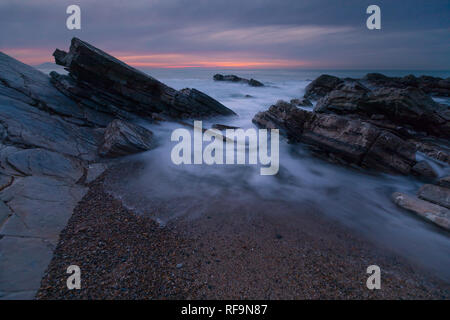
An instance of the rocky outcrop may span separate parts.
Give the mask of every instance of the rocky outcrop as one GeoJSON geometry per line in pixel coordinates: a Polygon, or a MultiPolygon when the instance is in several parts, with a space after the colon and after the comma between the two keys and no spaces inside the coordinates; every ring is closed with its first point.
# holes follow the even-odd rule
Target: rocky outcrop
{"type": "Polygon", "coordinates": [[[438,96],[450,97],[450,78],[444,79],[438,77],[424,76],[417,77],[413,75],[408,75],[404,77],[389,77],[379,73],[368,73],[362,80],[371,86],[376,87],[384,87],[397,88],[404,89],[408,87],[412,87],[420,89],[426,93],[438,96]]]}
{"type": "Polygon", "coordinates": [[[224,81],[240,83],[244,83],[250,85],[248,86],[257,87],[262,87],[265,85],[262,83],[254,79],[247,79],[239,77],[235,75],[229,75],[215,74],[212,78],[216,81],[224,81]]]}
{"type": "Polygon", "coordinates": [[[153,133],[149,130],[140,126],[135,125],[131,123],[120,120],[115,120],[109,124],[105,131],[103,143],[99,148],[99,154],[103,157],[113,158],[131,154],[133,154],[149,150],[153,147],[153,140],[152,142],[153,133]]]}
{"type": "Polygon", "coordinates": [[[63,66],[69,71],[69,75],[60,75],[55,72],[51,73],[53,83],[60,91],[80,104],[86,109],[91,109],[125,119],[129,119],[135,116],[152,119],[155,114],[163,114],[174,118],[203,117],[218,115],[231,115],[235,113],[214,99],[194,89],[187,89],[178,91],[169,87],[152,77],[131,67],[97,48],[77,38],[72,38],[69,53],[57,49],[54,53],[55,62],[63,66]]]}
{"type": "Polygon", "coordinates": [[[325,74],[320,76],[309,84],[305,89],[304,97],[312,100],[316,100],[324,96],[336,88],[336,87],[343,82],[342,80],[337,77],[325,74]]]}
{"type": "MultiPolygon", "coordinates": [[[[419,89],[409,87],[405,89],[391,88],[381,88],[372,91],[357,81],[345,81],[337,86],[324,97],[318,101],[314,111],[320,113],[333,113],[345,115],[357,115],[364,119],[368,119],[381,120],[380,125],[388,123],[418,132],[426,132],[435,136],[450,137],[450,109],[433,101],[429,96],[419,89]]],[[[394,128],[399,131],[402,128],[394,128]]]]}
{"type": "Polygon", "coordinates": [[[254,123],[261,127],[268,128],[277,128],[293,142],[302,142],[314,147],[319,153],[326,155],[326,158],[340,161],[358,166],[392,173],[409,174],[416,163],[415,157],[416,147],[392,133],[367,122],[357,119],[350,119],[341,115],[315,113],[300,109],[289,103],[281,101],[270,107],[267,111],[258,113],[253,119],[254,123]]]}

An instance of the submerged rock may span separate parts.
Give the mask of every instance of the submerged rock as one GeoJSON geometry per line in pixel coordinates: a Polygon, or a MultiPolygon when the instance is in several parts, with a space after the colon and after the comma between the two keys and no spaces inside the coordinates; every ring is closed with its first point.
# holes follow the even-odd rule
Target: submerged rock
{"type": "Polygon", "coordinates": [[[409,211],[414,213],[419,216],[449,231],[450,231],[450,210],[438,205],[417,198],[400,192],[395,192],[392,196],[393,202],[399,206],[409,211]]]}
{"type": "Polygon", "coordinates": [[[60,75],[55,72],[51,73],[53,83],[59,90],[85,107],[126,119],[135,115],[151,119],[154,113],[161,113],[175,118],[202,117],[217,115],[231,115],[235,113],[212,98],[194,89],[187,89],[179,91],[169,87],[152,77],[128,65],[93,46],[77,38],[72,38],[69,53],[57,49],[54,53],[55,63],[66,67],[70,75],[60,75]]]}
{"type": "Polygon", "coordinates": [[[150,130],[123,120],[114,120],[106,129],[104,136],[104,140],[102,144],[99,148],[99,154],[103,157],[113,158],[150,150],[153,146],[152,140],[153,134],[150,130]]]}
{"type": "Polygon", "coordinates": [[[262,87],[265,85],[262,83],[254,79],[250,79],[250,80],[236,76],[237,75],[229,75],[216,74],[212,77],[216,81],[220,81],[237,82],[244,83],[249,85],[253,87],[262,87]]]}

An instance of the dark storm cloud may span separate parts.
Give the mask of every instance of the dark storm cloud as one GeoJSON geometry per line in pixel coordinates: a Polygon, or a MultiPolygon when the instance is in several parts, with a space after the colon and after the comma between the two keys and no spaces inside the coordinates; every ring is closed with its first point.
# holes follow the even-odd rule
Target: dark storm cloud
{"type": "Polygon", "coordinates": [[[76,36],[91,42],[100,47],[115,52],[142,54],[175,54],[200,55],[204,58],[220,55],[240,57],[244,56],[264,59],[308,61],[310,66],[372,68],[450,68],[450,50],[449,46],[450,28],[450,5],[448,0],[416,1],[317,0],[313,1],[289,0],[245,0],[234,0],[220,1],[208,0],[116,1],[106,0],[94,1],[0,0],[0,49],[40,48],[49,52],[56,47],[66,48],[71,37],[76,36]],[[69,4],[79,4],[82,10],[82,31],[70,31],[65,28],[66,9],[69,4]],[[365,26],[366,15],[365,10],[369,4],[378,4],[382,11],[382,31],[369,31],[365,26]]]}

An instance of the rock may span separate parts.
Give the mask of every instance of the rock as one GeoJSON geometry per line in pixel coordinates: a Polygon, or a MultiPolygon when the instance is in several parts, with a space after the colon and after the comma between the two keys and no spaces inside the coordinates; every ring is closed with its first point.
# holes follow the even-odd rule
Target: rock
{"type": "Polygon", "coordinates": [[[87,173],[85,181],[85,184],[89,184],[90,183],[97,179],[108,167],[107,164],[101,163],[92,163],[94,164],[89,164],[87,168],[87,173]]]}
{"type": "Polygon", "coordinates": [[[97,158],[96,151],[101,140],[103,123],[111,119],[107,116],[95,115],[94,111],[86,113],[75,103],[63,95],[51,85],[49,77],[42,73],[4,54],[0,54],[0,104],[0,143],[19,146],[23,148],[40,148],[88,160],[97,158]]]}
{"type": "Polygon", "coordinates": [[[437,77],[426,76],[416,77],[413,75],[408,75],[404,77],[389,77],[382,74],[376,73],[368,73],[362,80],[374,87],[384,87],[399,88],[404,89],[408,87],[412,87],[417,88],[422,90],[428,94],[432,94],[437,96],[441,96],[450,97],[450,79],[444,79],[437,77]]]}
{"type": "Polygon", "coordinates": [[[223,131],[221,130],[232,129],[239,129],[239,127],[225,125],[219,124],[215,124],[211,127],[214,129],[217,129],[223,131]]]}
{"type": "Polygon", "coordinates": [[[121,120],[114,120],[106,129],[103,143],[99,149],[99,154],[103,157],[113,158],[116,157],[132,154],[149,150],[153,147],[152,141],[153,133],[149,130],[140,126],[121,120]]]}
{"type": "Polygon", "coordinates": [[[416,150],[415,146],[395,135],[390,132],[381,130],[374,142],[365,155],[360,165],[364,167],[390,173],[398,173],[406,175],[410,174],[412,168],[416,163],[416,150]]]}
{"type": "Polygon", "coordinates": [[[408,141],[415,144],[418,150],[419,151],[430,157],[443,162],[450,164],[450,153],[448,153],[447,148],[444,148],[438,144],[435,143],[428,140],[427,141],[423,141],[416,139],[409,139],[408,141]]]}
{"type": "Polygon", "coordinates": [[[312,102],[308,99],[307,98],[303,98],[301,99],[293,99],[289,102],[297,106],[311,107],[313,106],[312,102]]]}
{"type": "Polygon", "coordinates": [[[65,67],[69,72],[68,76],[60,75],[54,72],[50,74],[54,84],[61,92],[70,97],[86,108],[100,111],[127,119],[134,115],[151,119],[153,113],[159,113],[178,118],[187,117],[201,117],[217,115],[231,115],[235,113],[214,99],[194,89],[190,89],[179,91],[169,87],[150,76],[133,68],[93,46],[77,38],[72,38],[70,49],[68,53],[58,49],[54,52],[55,62],[65,67]]]}
{"type": "Polygon", "coordinates": [[[87,112],[74,101],[59,92],[52,84],[50,79],[47,75],[0,52],[0,70],[3,70],[0,74],[0,95],[23,102],[34,107],[60,116],[67,121],[72,121],[77,122],[85,126],[105,126],[114,118],[110,115],[108,115],[89,109],[87,112]]]}
{"type": "Polygon", "coordinates": [[[304,97],[312,100],[316,100],[324,96],[336,88],[336,86],[342,83],[343,81],[337,77],[325,74],[320,76],[313,81],[305,88],[305,92],[304,97]]]}
{"type": "Polygon", "coordinates": [[[412,173],[415,175],[426,178],[433,179],[437,178],[438,176],[434,169],[430,166],[428,162],[423,160],[424,161],[419,161],[417,164],[412,167],[412,173]]]}
{"type": "Polygon", "coordinates": [[[42,149],[25,149],[11,154],[7,156],[8,163],[17,171],[26,175],[33,175],[48,176],[57,178],[66,179],[74,183],[80,180],[84,173],[84,166],[78,159],[69,157],[55,152],[42,149]]]}
{"type": "Polygon", "coordinates": [[[256,79],[251,78],[248,82],[249,85],[253,87],[262,87],[265,85],[259,81],[255,80],[256,79]]]}
{"type": "Polygon", "coordinates": [[[85,166],[87,162],[98,158],[97,150],[103,136],[104,127],[115,117],[92,109],[85,108],[61,93],[53,86],[48,76],[0,52],[0,257],[0,299],[32,298],[39,287],[41,278],[52,256],[53,249],[74,208],[88,189],[79,184],[85,173],[85,166]]]}
{"type": "Polygon", "coordinates": [[[450,190],[450,176],[445,176],[447,177],[444,177],[440,179],[439,180],[437,184],[442,187],[447,188],[449,188],[450,190]]]}
{"type": "MultiPolygon", "coordinates": [[[[15,177],[1,173],[0,174],[0,191],[1,191],[6,188],[10,186],[13,182],[15,177]]],[[[0,163],[1,165],[1,161],[0,163]]]]}
{"type": "Polygon", "coordinates": [[[450,189],[443,187],[438,186],[429,184],[425,184],[419,189],[418,193],[418,197],[422,199],[436,204],[447,208],[450,208],[450,189]]]}
{"type": "Polygon", "coordinates": [[[262,87],[265,85],[264,84],[254,79],[250,79],[250,80],[236,76],[237,75],[229,75],[215,74],[212,78],[216,81],[220,81],[235,82],[244,83],[249,85],[253,87],[262,87]]]}
{"type": "Polygon", "coordinates": [[[427,201],[421,200],[415,197],[401,193],[397,192],[392,195],[392,200],[399,206],[414,213],[423,218],[447,230],[450,230],[450,210],[427,201]]]}
{"type": "Polygon", "coordinates": [[[2,201],[0,201],[0,229],[3,224],[12,214],[12,213],[8,206],[2,201]]]}
{"type": "Polygon", "coordinates": [[[409,174],[412,167],[416,164],[415,155],[416,149],[414,145],[389,132],[380,129],[370,123],[355,119],[349,119],[340,115],[315,113],[300,109],[289,103],[281,101],[275,105],[271,106],[268,111],[258,113],[253,119],[254,123],[261,127],[268,128],[277,128],[293,142],[301,142],[315,147],[315,149],[328,155],[341,160],[347,163],[391,173],[409,174]]]}
{"type": "Polygon", "coordinates": [[[6,201],[13,214],[4,224],[0,230],[0,234],[7,236],[34,237],[39,237],[44,239],[57,240],[60,232],[64,228],[79,200],[80,201],[87,191],[86,187],[50,177],[38,176],[28,176],[24,177],[16,178],[14,183],[8,188],[4,190],[0,193],[0,200],[6,201]]]}
{"type": "Polygon", "coordinates": [[[34,299],[35,294],[39,288],[47,266],[53,255],[53,249],[57,244],[46,239],[34,238],[10,237],[4,237],[0,242],[0,254],[2,258],[0,261],[0,299],[34,299]]]}
{"type": "Polygon", "coordinates": [[[357,113],[362,106],[361,105],[367,100],[370,90],[357,81],[345,81],[347,82],[342,82],[336,85],[335,88],[322,98],[318,100],[314,111],[320,113],[327,113],[346,114],[357,113]]]}
{"type": "Polygon", "coordinates": [[[417,132],[426,132],[436,136],[450,137],[450,109],[436,103],[427,95],[419,89],[409,87],[405,89],[391,88],[382,88],[372,91],[362,85],[356,81],[347,81],[340,84],[323,98],[318,101],[314,111],[321,113],[329,113],[357,115],[365,119],[369,119],[376,114],[377,118],[381,115],[386,119],[398,125],[409,127],[417,132]]]}

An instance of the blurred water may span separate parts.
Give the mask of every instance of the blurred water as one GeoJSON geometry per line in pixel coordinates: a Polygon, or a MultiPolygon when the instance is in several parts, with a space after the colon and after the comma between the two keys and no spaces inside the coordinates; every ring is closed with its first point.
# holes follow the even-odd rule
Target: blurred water
{"type": "MultiPolygon", "coordinates": [[[[264,214],[283,215],[282,210],[272,209],[288,204],[294,214],[306,206],[313,206],[332,221],[337,221],[430,270],[435,275],[450,282],[450,240],[447,233],[407,212],[399,209],[390,201],[390,195],[396,191],[414,194],[423,183],[413,178],[366,172],[334,165],[313,157],[303,145],[290,145],[283,139],[280,144],[280,170],[277,176],[260,176],[258,166],[244,165],[174,165],[170,158],[171,149],[177,143],[169,141],[172,130],[183,126],[169,122],[158,125],[142,123],[154,132],[158,147],[137,157],[147,164],[138,174],[110,185],[112,192],[121,197],[125,204],[144,214],[150,214],[162,223],[181,216],[190,219],[213,212],[248,212],[254,209],[256,203],[267,204],[264,214]]],[[[203,128],[210,128],[213,123],[225,124],[247,128],[255,127],[250,120],[259,111],[265,110],[279,99],[287,100],[303,96],[304,90],[309,81],[292,79],[281,75],[262,77],[248,75],[264,82],[268,86],[256,89],[243,84],[212,81],[212,71],[207,77],[190,75],[180,78],[176,72],[173,76],[159,77],[161,81],[177,89],[194,87],[210,95],[237,113],[237,117],[219,117],[203,121],[203,128]]],[[[450,174],[449,166],[433,161],[433,167],[442,175],[450,174]]]]}

